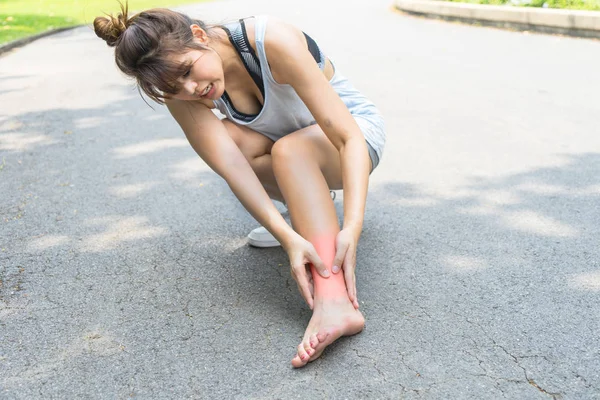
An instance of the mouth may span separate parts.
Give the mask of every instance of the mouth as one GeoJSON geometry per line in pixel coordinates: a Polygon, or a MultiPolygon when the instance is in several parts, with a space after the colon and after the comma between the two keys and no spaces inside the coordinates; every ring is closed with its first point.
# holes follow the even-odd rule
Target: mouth
{"type": "Polygon", "coordinates": [[[201,97],[205,97],[213,90],[214,86],[211,82],[199,95],[201,97]]]}

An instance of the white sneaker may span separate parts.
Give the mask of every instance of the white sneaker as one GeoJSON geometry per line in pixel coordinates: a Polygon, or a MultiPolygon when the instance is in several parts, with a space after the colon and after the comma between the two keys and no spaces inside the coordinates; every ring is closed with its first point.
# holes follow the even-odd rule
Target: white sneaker
{"type": "MultiPolygon", "coordinates": [[[[250,232],[247,236],[248,240],[248,244],[254,247],[264,248],[282,246],[278,241],[267,229],[261,226],[250,232]]],[[[336,197],[336,193],[333,191],[329,191],[333,201],[336,197]]],[[[283,214],[287,214],[287,210],[283,213],[283,214]]]]}
{"type": "Polygon", "coordinates": [[[249,233],[247,237],[248,239],[248,244],[252,246],[261,248],[274,247],[280,246],[280,244],[277,240],[267,229],[262,226],[260,226],[249,233]]]}

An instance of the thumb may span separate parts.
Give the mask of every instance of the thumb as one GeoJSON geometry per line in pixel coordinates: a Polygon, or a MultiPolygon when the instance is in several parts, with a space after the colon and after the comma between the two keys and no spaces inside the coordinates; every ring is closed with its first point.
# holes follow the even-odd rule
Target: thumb
{"type": "Polygon", "coordinates": [[[347,250],[347,246],[336,246],[336,253],[333,262],[332,267],[332,271],[334,274],[337,273],[341,270],[342,264],[346,254],[347,250]]]}
{"type": "Polygon", "coordinates": [[[328,269],[324,263],[321,259],[316,253],[317,252],[311,252],[310,255],[310,260],[309,260],[314,267],[317,271],[322,277],[327,278],[331,275],[328,269]]]}

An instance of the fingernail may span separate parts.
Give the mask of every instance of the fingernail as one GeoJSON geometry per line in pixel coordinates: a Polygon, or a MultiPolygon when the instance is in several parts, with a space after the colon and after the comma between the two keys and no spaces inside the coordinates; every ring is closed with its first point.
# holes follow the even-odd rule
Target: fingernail
{"type": "Polygon", "coordinates": [[[333,273],[335,273],[339,272],[340,268],[339,266],[335,265],[334,265],[332,269],[333,273]]]}
{"type": "Polygon", "coordinates": [[[330,275],[330,274],[329,270],[325,269],[323,275],[325,277],[329,277],[330,275]]]}

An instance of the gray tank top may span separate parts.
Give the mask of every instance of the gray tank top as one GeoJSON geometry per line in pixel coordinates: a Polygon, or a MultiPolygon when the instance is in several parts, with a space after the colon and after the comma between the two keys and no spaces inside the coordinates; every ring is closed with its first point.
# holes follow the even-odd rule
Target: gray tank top
{"type": "MultiPolygon", "coordinates": [[[[219,99],[214,101],[216,108],[229,119],[237,124],[246,126],[266,136],[275,141],[291,133],[316,123],[315,119],[302,100],[290,85],[277,83],[269,70],[264,41],[267,24],[267,16],[257,16],[255,23],[256,56],[248,43],[244,45],[245,29],[241,23],[226,25],[230,38],[241,44],[242,48],[246,47],[247,52],[240,52],[240,47],[236,45],[249,72],[263,93],[264,103],[258,115],[254,116],[246,115],[235,110],[226,94],[219,99]],[[258,73],[262,79],[262,84],[257,77],[258,73]],[[259,66],[254,65],[258,60],[259,66]],[[258,71],[253,74],[251,70],[258,71]]],[[[347,79],[339,74],[334,66],[335,73],[330,82],[332,86],[346,105],[352,114],[365,118],[371,115],[376,118],[382,118],[376,106],[351,85],[347,79]]],[[[382,144],[372,142],[377,138],[370,138],[363,132],[367,141],[379,152],[382,144]]],[[[317,48],[320,58],[319,67],[324,70],[326,57],[317,48]]],[[[316,58],[314,46],[311,51],[316,58]]]]}

